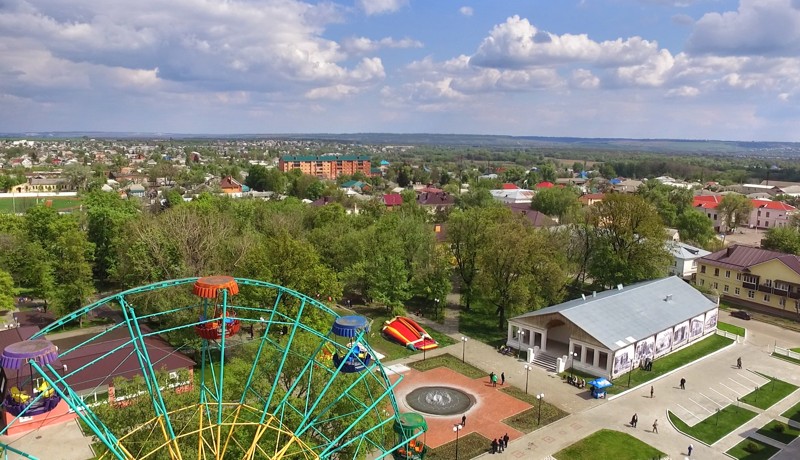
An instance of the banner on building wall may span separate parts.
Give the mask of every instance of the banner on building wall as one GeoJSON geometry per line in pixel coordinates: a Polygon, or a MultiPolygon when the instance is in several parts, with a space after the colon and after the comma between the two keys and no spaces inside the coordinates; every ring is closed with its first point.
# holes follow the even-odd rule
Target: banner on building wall
{"type": "Polygon", "coordinates": [[[671,348],[673,332],[673,328],[670,328],[657,334],[655,341],[655,352],[656,356],[664,354],[668,352],[671,348]]]}
{"type": "Polygon", "coordinates": [[[638,365],[646,359],[644,358],[653,358],[655,353],[655,345],[656,341],[655,336],[652,336],[640,341],[636,344],[635,353],[635,364],[638,365]]]}
{"type": "Polygon", "coordinates": [[[690,322],[686,321],[681,323],[674,327],[673,338],[673,348],[679,347],[685,343],[688,339],[689,335],[689,328],[690,322]]]}
{"type": "Polygon", "coordinates": [[[693,340],[703,335],[705,314],[701,314],[691,320],[690,324],[689,335],[689,340],[693,340]]]}
{"type": "Polygon", "coordinates": [[[712,332],[716,330],[718,318],[718,309],[713,309],[715,310],[710,311],[705,314],[705,324],[704,333],[712,332]]]}
{"type": "Polygon", "coordinates": [[[614,361],[612,371],[612,375],[618,375],[631,369],[632,364],[633,366],[634,350],[634,345],[630,345],[617,351],[614,356],[614,361]]]}

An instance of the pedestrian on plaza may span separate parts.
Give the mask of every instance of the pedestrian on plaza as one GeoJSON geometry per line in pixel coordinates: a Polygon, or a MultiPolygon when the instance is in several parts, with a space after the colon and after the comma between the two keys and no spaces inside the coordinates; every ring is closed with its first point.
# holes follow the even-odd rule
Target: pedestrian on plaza
{"type": "Polygon", "coordinates": [[[501,386],[504,385],[505,379],[505,375],[503,371],[501,374],[501,386]]]}
{"type": "Polygon", "coordinates": [[[496,374],[492,373],[492,386],[495,387],[497,386],[497,382],[498,378],[496,374]]]}
{"type": "Polygon", "coordinates": [[[493,439],[493,440],[491,443],[492,450],[492,454],[498,453],[497,452],[498,447],[498,443],[497,439],[493,439]]]}
{"type": "Polygon", "coordinates": [[[503,440],[504,448],[507,448],[508,446],[508,442],[510,438],[509,437],[507,433],[505,433],[504,437],[503,435],[503,440]]]}
{"type": "Polygon", "coordinates": [[[738,357],[737,360],[737,368],[740,369],[742,368],[742,362],[741,357],[738,357]]]}
{"type": "Polygon", "coordinates": [[[461,419],[461,426],[464,427],[465,427],[466,421],[466,415],[464,414],[461,419]]]}
{"type": "Polygon", "coordinates": [[[635,412],[631,420],[630,425],[635,429],[638,422],[638,416],[635,412]]]}
{"type": "Polygon", "coordinates": [[[490,382],[490,383],[494,381],[495,380],[495,376],[494,372],[490,372],[489,376],[490,382]]]}
{"type": "Polygon", "coordinates": [[[652,426],[653,429],[653,433],[658,434],[658,421],[656,418],[652,426]]]}
{"type": "Polygon", "coordinates": [[[688,453],[687,456],[691,456],[693,449],[693,445],[691,444],[690,443],[687,449],[688,453]]]}
{"type": "Polygon", "coordinates": [[[504,445],[502,436],[498,438],[498,452],[501,453],[504,451],[504,445]]]}
{"type": "Polygon", "coordinates": [[[686,380],[685,378],[681,378],[680,381],[680,388],[683,390],[685,390],[685,386],[686,380]]]}
{"type": "Polygon", "coordinates": [[[651,400],[654,396],[654,388],[651,384],[650,395],[651,400]]]}

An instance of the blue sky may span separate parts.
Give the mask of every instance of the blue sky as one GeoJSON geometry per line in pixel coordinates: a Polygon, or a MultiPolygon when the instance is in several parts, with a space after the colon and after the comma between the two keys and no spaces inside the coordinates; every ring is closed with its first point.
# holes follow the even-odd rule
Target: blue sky
{"type": "Polygon", "coordinates": [[[483,1],[405,0],[306,1],[294,0],[81,0],[0,0],[0,132],[68,131],[73,130],[200,133],[286,133],[417,132],[554,136],[800,141],[800,0],[487,0],[483,1]]]}

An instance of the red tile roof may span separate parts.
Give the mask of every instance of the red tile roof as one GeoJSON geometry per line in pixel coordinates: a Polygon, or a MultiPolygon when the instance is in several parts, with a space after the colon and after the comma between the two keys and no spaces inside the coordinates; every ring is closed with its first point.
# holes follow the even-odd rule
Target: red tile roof
{"type": "Polygon", "coordinates": [[[779,210],[791,212],[798,209],[780,201],[767,200],[761,199],[753,199],[751,201],[754,208],[764,208],[774,210],[779,210]]]}
{"type": "Polygon", "coordinates": [[[519,214],[523,214],[530,224],[536,228],[556,226],[556,222],[547,215],[532,209],[531,208],[529,203],[508,203],[504,205],[514,213],[519,214]]]}
{"type": "Polygon", "coordinates": [[[700,261],[711,265],[737,269],[741,270],[756,265],[775,259],[779,260],[785,264],[796,273],[800,274],[800,257],[794,255],[752,247],[740,245],[733,245],[725,249],[713,253],[701,258],[700,261]]]}
{"type": "Polygon", "coordinates": [[[537,184],[536,184],[535,188],[550,188],[554,187],[554,184],[550,182],[546,181],[544,181],[537,184]]]}
{"type": "Polygon", "coordinates": [[[403,201],[401,195],[397,193],[387,194],[383,195],[383,200],[385,205],[389,207],[394,206],[398,206],[402,205],[403,201]]]}
{"type": "Polygon", "coordinates": [[[511,190],[518,189],[520,188],[516,185],[512,183],[503,183],[501,187],[502,189],[507,190],[511,190]]]}

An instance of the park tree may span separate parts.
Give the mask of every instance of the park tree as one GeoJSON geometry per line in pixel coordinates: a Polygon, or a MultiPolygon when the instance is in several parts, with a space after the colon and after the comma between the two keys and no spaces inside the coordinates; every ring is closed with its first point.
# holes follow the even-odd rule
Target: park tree
{"type": "MultiPolygon", "coordinates": [[[[94,245],[88,241],[86,234],[77,228],[64,225],[53,247],[54,266],[59,267],[54,272],[54,305],[56,309],[62,316],[73,312],[84,306],[95,292],[92,273],[92,263],[94,256],[94,245]]],[[[81,314],[80,321],[82,326],[83,316],[81,314]]]]}
{"type": "Polygon", "coordinates": [[[731,232],[737,227],[744,224],[748,221],[750,213],[752,209],[752,202],[746,196],[739,194],[731,193],[724,196],[718,205],[717,210],[721,215],[727,231],[731,232]]]}
{"type": "Polygon", "coordinates": [[[548,161],[541,165],[538,172],[541,177],[543,181],[555,182],[557,178],[557,174],[555,165],[551,162],[548,161]]]}
{"type": "Polygon", "coordinates": [[[715,238],[715,234],[712,221],[703,213],[690,207],[681,214],[677,216],[675,226],[679,233],[682,240],[700,247],[706,248],[711,240],[715,238]]]}
{"type": "Polygon", "coordinates": [[[15,288],[13,277],[7,271],[0,269],[0,310],[7,312],[9,311],[13,311],[15,306],[15,296],[17,291],[15,288]]]}
{"type": "Polygon", "coordinates": [[[580,207],[578,199],[578,193],[573,187],[554,187],[552,188],[539,190],[533,198],[531,204],[531,208],[547,215],[557,217],[559,222],[563,222],[563,218],[580,207]]]}
{"type": "Polygon", "coordinates": [[[113,275],[119,260],[120,245],[125,244],[122,238],[123,230],[127,225],[140,215],[140,211],[133,200],[124,200],[115,193],[99,191],[93,191],[85,196],[87,234],[90,242],[95,245],[94,260],[94,276],[101,281],[108,281],[113,275]]]}
{"type": "Polygon", "coordinates": [[[597,285],[607,288],[620,284],[629,284],[659,277],[665,274],[671,258],[664,245],[665,237],[665,228],[656,209],[639,196],[623,194],[610,194],[601,202],[594,205],[589,214],[589,222],[592,229],[590,257],[587,272],[597,285]]]}
{"type": "Polygon", "coordinates": [[[486,221],[483,217],[483,208],[471,208],[466,210],[456,210],[450,214],[447,225],[447,241],[452,251],[456,266],[456,272],[460,280],[460,288],[461,300],[466,311],[470,309],[474,297],[474,283],[478,269],[478,254],[485,244],[487,239],[484,226],[486,221]]]}
{"type": "Polygon", "coordinates": [[[654,206],[658,212],[666,226],[671,227],[676,227],[677,218],[687,210],[691,208],[693,197],[693,192],[689,189],[667,185],[652,179],[644,182],[639,188],[636,193],[654,206]]]}
{"type": "Polygon", "coordinates": [[[761,242],[761,247],[765,249],[796,255],[800,255],[800,231],[795,227],[776,227],[767,230],[765,237],[761,242]]]}

